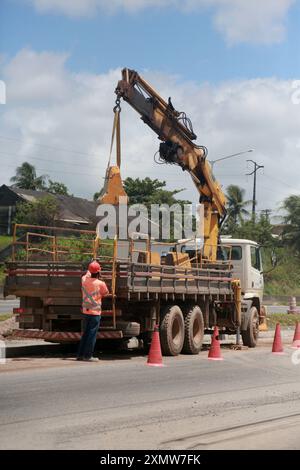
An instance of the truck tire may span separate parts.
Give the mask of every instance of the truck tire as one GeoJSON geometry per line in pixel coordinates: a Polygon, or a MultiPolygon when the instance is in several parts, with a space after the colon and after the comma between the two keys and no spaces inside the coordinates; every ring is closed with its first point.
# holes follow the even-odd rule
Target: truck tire
{"type": "Polygon", "coordinates": [[[249,318],[246,330],[242,330],[241,332],[243,344],[244,345],[249,347],[252,348],[256,347],[257,342],[259,333],[259,316],[256,307],[251,307],[250,311],[249,318]]]}
{"type": "Polygon", "coordinates": [[[203,341],[204,333],[204,325],[203,316],[201,310],[199,306],[195,305],[190,307],[184,315],[185,329],[184,343],[183,348],[183,352],[187,354],[198,354],[201,350],[203,341]]]}
{"type": "Polygon", "coordinates": [[[181,309],[176,305],[169,306],[163,311],[160,327],[160,338],[161,344],[162,354],[168,356],[176,356],[181,353],[184,341],[184,320],[183,315],[181,309]]]}

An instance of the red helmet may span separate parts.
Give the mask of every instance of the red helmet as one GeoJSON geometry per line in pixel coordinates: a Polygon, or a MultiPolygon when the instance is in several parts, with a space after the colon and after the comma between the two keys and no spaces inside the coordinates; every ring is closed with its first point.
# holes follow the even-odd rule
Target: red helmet
{"type": "Polygon", "coordinates": [[[93,274],[97,273],[101,271],[101,267],[99,263],[96,261],[94,261],[90,263],[88,267],[89,272],[93,274]]]}

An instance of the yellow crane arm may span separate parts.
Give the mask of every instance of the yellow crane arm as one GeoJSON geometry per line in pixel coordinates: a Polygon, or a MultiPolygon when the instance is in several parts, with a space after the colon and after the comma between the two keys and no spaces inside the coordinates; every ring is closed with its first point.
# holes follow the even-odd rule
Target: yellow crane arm
{"type": "Polygon", "coordinates": [[[196,145],[193,141],[197,138],[193,131],[191,123],[185,113],[176,111],[173,106],[170,99],[166,102],[136,71],[125,68],[122,72],[122,79],[118,83],[116,90],[117,97],[122,98],[127,102],[141,115],[141,119],[156,133],[161,141],[159,151],[161,159],[170,164],[177,164],[184,170],[188,171],[200,195],[200,202],[204,204],[204,258],[215,262],[217,255],[217,248],[219,237],[219,227],[226,214],[226,199],[219,183],[215,180],[209,163],[206,158],[207,152],[205,147],[196,145]]]}

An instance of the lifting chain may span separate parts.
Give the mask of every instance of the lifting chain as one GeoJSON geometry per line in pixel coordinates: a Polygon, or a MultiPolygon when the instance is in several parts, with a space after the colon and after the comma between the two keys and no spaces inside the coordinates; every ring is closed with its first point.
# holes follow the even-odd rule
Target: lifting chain
{"type": "Polygon", "coordinates": [[[118,95],[117,96],[113,110],[114,113],[119,112],[120,114],[121,110],[121,104],[120,106],[121,101],[121,97],[122,96],[118,95]]]}

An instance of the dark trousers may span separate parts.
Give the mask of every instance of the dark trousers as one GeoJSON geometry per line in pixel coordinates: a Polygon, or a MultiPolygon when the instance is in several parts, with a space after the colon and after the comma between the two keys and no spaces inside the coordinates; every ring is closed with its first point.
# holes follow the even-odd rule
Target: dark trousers
{"type": "Polygon", "coordinates": [[[94,349],[96,343],[97,335],[100,324],[101,316],[99,315],[92,315],[84,314],[84,329],[83,334],[80,341],[79,348],[77,353],[77,357],[81,357],[88,358],[92,357],[94,349]]]}

